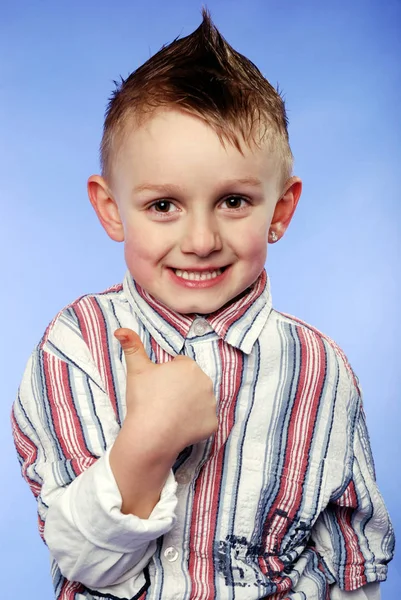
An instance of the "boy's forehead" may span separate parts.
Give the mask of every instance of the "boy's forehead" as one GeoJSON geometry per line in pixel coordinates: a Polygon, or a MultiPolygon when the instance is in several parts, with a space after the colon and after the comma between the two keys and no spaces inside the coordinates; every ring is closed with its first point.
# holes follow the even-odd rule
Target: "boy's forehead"
{"type": "Polygon", "coordinates": [[[170,109],[171,110],[159,110],[142,121],[132,118],[127,121],[122,135],[115,149],[113,170],[116,176],[132,179],[161,178],[160,183],[164,183],[163,179],[171,177],[182,179],[189,177],[195,169],[212,177],[219,177],[228,179],[249,180],[263,179],[277,173],[277,156],[271,149],[271,145],[266,141],[259,146],[255,144],[249,145],[243,142],[240,150],[230,141],[220,137],[214,129],[200,118],[182,111],[170,109]]]}
{"type": "MultiPolygon", "coordinates": [[[[145,138],[152,139],[155,143],[159,143],[161,135],[173,140],[180,136],[191,136],[194,131],[203,138],[207,137],[210,143],[215,144],[217,140],[223,148],[232,146],[237,149],[239,148],[223,134],[219,135],[215,126],[200,115],[193,114],[188,111],[178,109],[174,107],[165,107],[156,109],[142,116],[128,115],[121,128],[120,141],[129,143],[138,138],[145,138]]],[[[256,151],[266,149],[271,146],[270,142],[269,127],[266,123],[255,124],[253,133],[246,142],[243,138],[240,127],[231,127],[227,122],[227,131],[232,130],[235,134],[242,150],[256,151]]]]}

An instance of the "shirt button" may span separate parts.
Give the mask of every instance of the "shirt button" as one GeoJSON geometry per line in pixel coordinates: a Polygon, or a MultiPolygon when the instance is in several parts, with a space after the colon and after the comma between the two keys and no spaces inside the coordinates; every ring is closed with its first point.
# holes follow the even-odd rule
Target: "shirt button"
{"type": "Polygon", "coordinates": [[[207,331],[208,325],[205,321],[198,319],[200,320],[195,321],[194,326],[194,331],[196,335],[202,335],[207,331]]]}
{"type": "Polygon", "coordinates": [[[164,552],[164,555],[166,559],[170,562],[173,562],[177,560],[179,554],[176,548],[172,547],[168,547],[164,552]]]}

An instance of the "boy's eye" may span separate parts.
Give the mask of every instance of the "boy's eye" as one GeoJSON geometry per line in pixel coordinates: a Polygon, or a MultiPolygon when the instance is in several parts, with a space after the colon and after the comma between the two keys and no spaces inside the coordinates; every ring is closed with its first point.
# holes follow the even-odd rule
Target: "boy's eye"
{"type": "Polygon", "coordinates": [[[227,204],[226,205],[228,208],[235,209],[243,208],[245,205],[240,203],[247,203],[246,199],[240,196],[231,196],[223,200],[223,202],[227,204]]]}
{"type": "Polygon", "coordinates": [[[154,202],[150,208],[153,208],[156,212],[161,213],[167,213],[172,212],[170,209],[175,206],[170,201],[166,200],[159,200],[155,202],[154,202]]]}
{"type": "MultiPolygon", "coordinates": [[[[154,202],[149,208],[151,210],[159,214],[167,214],[175,212],[178,210],[174,203],[168,200],[161,199],[154,202]]],[[[249,205],[249,201],[241,196],[232,195],[224,199],[222,203],[225,203],[227,208],[234,210],[238,210],[244,208],[249,205]]]]}

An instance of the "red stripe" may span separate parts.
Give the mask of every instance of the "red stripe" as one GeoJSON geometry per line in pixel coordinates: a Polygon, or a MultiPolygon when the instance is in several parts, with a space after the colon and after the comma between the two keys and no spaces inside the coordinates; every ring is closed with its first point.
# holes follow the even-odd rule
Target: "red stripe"
{"type": "MultiPolygon", "coordinates": [[[[83,299],[88,297],[90,295],[83,295],[69,304],[59,311],[57,315],[54,318],[49,324],[45,332],[39,345],[39,349],[43,349],[43,348],[47,341],[50,333],[54,325],[62,313],[71,308],[75,308],[83,299]]],[[[105,295],[109,293],[114,293],[120,292],[123,288],[123,284],[119,283],[112,286],[108,288],[102,292],[96,294],[97,296],[101,295],[105,295]]]]}
{"type": "Polygon", "coordinates": [[[174,359],[175,358],[158,345],[156,341],[151,337],[150,339],[151,347],[153,351],[155,358],[156,364],[160,364],[168,362],[174,359]]]}
{"type": "Polygon", "coordinates": [[[38,482],[30,478],[28,474],[28,469],[36,462],[37,456],[37,448],[30,438],[28,438],[20,428],[15,417],[14,412],[12,412],[11,417],[14,441],[17,451],[23,460],[22,471],[22,475],[29,485],[31,490],[35,497],[39,496],[41,486],[38,482]]]}
{"type": "Polygon", "coordinates": [[[97,317],[96,323],[98,327],[96,332],[99,345],[99,355],[101,355],[103,359],[103,367],[100,371],[105,373],[106,385],[107,392],[117,418],[118,418],[118,407],[117,398],[111,363],[111,359],[108,341],[107,328],[103,313],[100,308],[98,302],[92,297],[90,301],[92,308],[97,317]]]}
{"type": "MultiPolygon", "coordinates": [[[[86,445],[83,433],[81,421],[74,405],[69,382],[69,368],[67,364],[53,356],[44,353],[43,357],[44,377],[52,420],[58,442],[59,442],[65,459],[86,457],[92,459],[94,458],[89,451],[86,445]]],[[[74,461],[74,466],[85,462],[81,460],[79,461],[74,461]]],[[[75,474],[78,475],[81,470],[75,474]]]]}
{"type": "Polygon", "coordinates": [[[219,500],[225,452],[225,444],[234,424],[235,416],[236,400],[240,386],[243,361],[242,354],[236,350],[225,346],[224,341],[218,340],[219,352],[222,359],[222,371],[223,375],[220,388],[219,425],[211,448],[210,457],[200,473],[195,486],[191,525],[189,559],[189,575],[192,582],[190,599],[196,599],[211,598],[215,597],[214,575],[216,570],[213,561],[214,554],[213,550],[219,506],[219,500]],[[205,497],[209,503],[205,506],[205,497]]]}
{"type": "MultiPolygon", "coordinates": [[[[37,448],[33,443],[23,432],[19,427],[15,417],[14,412],[12,412],[11,417],[14,441],[17,451],[23,460],[22,471],[22,476],[27,482],[36,499],[40,494],[41,488],[42,486],[36,481],[29,477],[28,470],[37,461],[37,448]]],[[[38,528],[40,536],[44,541],[44,523],[38,512],[38,528]]]]}
{"type": "Polygon", "coordinates": [[[81,583],[77,582],[71,582],[64,578],[64,582],[61,590],[57,600],[75,600],[77,594],[85,591],[84,587],[81,583]]]}
{"type": "Polygon", "coordinates": [[[346,590],[352,590],[367,583],[366,576],[364,570],[365,559],[360,549],[358,537],[352,525],[352,517],[354,509],[358,507],[358,500],[354,483],[352,480],[338,502],[339,506],[337,509],[337,521],[344,539],[346,556],[344,570],[344,581],[346,590]]]}
{"type": "Polygon", "coordinates": [[[163,304],[159,302],[148,293],[135,282],[134,281],[134,286],[141,298],[161,316],[171,327],[175,329],[184,337],[186,337],[194,319],[194,315],[187,315],[176,313],[163,304]]]}
{"type": "MultiPolygon", "coordinates": [[[[313,429],[320,403],[320,399],[325,377],[326,358],[322,341],[318,337],[308,341],[308,333],[300,328],[298,334],[301,347],[299,362],[301,366],[294,403],[289,422],[283,473],[298,473],[302,479],[282,477],[277,495],[266,520],[262,539],[265,547],[269,535],[274,538],[275,544],[279,549],[287,529],[300,507],[303,496],[303,479],[307,469],[313,429]],[[287,518],[277,514],[275,510],[285,507],[287,518]],[[314,381],[308,381],[308,375],[318,372],[318,378],[314,381]],[[317,344],[317,353],[315,356],[315,344],[317,344]],[[306,417],[306,432],[304,427],[306,417]],[[314,389],[310,390],[313,382],[314,389]],[[274,528],[274,535],[271,534],[274,528]]],[[[263,559],[260,564],[265,574],[268,569],[263,559]]],[[[268,557],[269,565],[272,558],[268,557]]]]}
{"type": "Polygon", "coordinates": [[[159,356],[161,352],[161,349],[159,345],[158,345],[153,337],[151,337],[150,340],[151,347],[154,355],[156,357],[156,361],[157,363],[161,362],[159,356]]]}
{"type": "Polygon", "coordinates": [[[227,307],[224,307],[215,312],[211,317],[207,319],[213,328],[217,325],[216,329],[222,337],[226,334],[229,328],[236,322],[240,320],[250,307],[260,296],[266,287],[267,275],[264,269],[251,292],[245,289],[244,296],[240,298],[233,304],[227,307]],[[224,313],[228,313],[226,317],[220,325],[220,321],[224,313]]]}
{"type": "Polygon", "coordinates": [[[115,414],[118,421],[118,405],[111,363],[111,359],[108,344],[107,328],[103,314],[96,299],[92,297],[86,297],[81,303],[75,306],[75,312],[83,338],[89,349],[102,379],[115,414]]]}
{"type": "Polygon", "coordinates": [[[327,341],[329,344],[341,358],[344,364],[349,375],[350,375],[355,386],[361,395],[359,383],[351,366],[349,362],[347,357],[341,348],[337,345],[335,341],[314,327],[298,318],[293,316],[286,313],[278,313],[304,326],[311,331],[315,333],[321,338],[327,341]]]}
{"type": "Polygon", "coordinates": [[[287,576],[282,577],[272,577],[271,581],[277,585],[277,591],[272,595],[267,597],[270,600],[286,600],[287,594],[290,591],[292,591],[293,581],[287,576]]]}
{"type": "Polygon", "coordinates": [[[89,333],[86,319],[82,311],[81,305],[78,303],[72,308],[74,308],[74,312],[77,318],[80,332],[81,332],[83,340],[84,340],[88,347],[88,348],[92,348],[91,347],[89,336],[89,333]]]}
{"type": "Polygon", "coordinates": [[[45,521],[40,517],[39,512],[37,517],[38,519],[38,526],[40,537],[45,541],[44,537],[45,521]]]}

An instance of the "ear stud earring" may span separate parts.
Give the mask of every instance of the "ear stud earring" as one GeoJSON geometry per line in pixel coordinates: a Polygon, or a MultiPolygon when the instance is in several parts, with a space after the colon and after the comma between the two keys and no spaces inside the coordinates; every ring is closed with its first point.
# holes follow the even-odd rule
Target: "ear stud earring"
{"type": "Polygon", "coordinates": [[[276,242],[278,240],[278,236],[275,231],[270,231],[269,234],[269,236],[272,242],[276,242]]]}

